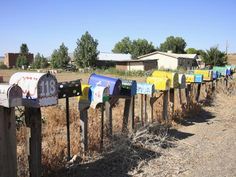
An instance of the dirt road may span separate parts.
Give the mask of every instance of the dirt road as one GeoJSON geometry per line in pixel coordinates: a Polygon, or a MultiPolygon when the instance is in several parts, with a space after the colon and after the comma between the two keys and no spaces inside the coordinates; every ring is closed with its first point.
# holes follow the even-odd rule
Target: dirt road
{"type": "Polygon", "coordinates": [[[137,172],[132,174],[135,176],[192,176],[196,177],[201,176],[219,176],[236,177],[236,95],[232,96],[227,96],[224,94],[218,94],[211,106],[204,107],[199,114],[185,121],[183,125],[169,133],[177,139],[176,143],[176,147],[167,149],[162,151],[160,158],[152,159],[137,172]]]}

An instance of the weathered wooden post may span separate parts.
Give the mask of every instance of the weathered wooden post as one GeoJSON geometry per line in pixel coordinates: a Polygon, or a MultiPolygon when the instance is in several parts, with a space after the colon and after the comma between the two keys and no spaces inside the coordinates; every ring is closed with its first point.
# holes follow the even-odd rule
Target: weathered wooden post
{"type": "Polygon", "coordinates": [[[69,161],[71,159],[70,144],[70,123],[69,106],[69,98],[81,95],[81,84],[80,79],[78,80],[67,82],[62,82],[58,83],[58,98],[61,99],[66,99],[66,116],[67,134],[67,160],[69,161]]]}
{"type": "Polygon", "coordinates": [[[168,94],[169,92],[167,91],[163,91],[163,110],[162,114],[163,120],[166,122],[164,123],[168,123],[168,94]]]}
{"type": "Polygon", "coordinates": [[[23,105],[22,104],[22,91],[20,87],[16,85],[6,85],[0,84],[0,177],[16,177],[17,175],[17,159],[16,148],[17,150],[16,141],[16,126],[15,113],[15,109],[14,107],[23,105]]]}
{"type": "Polygon", "coordinates": [[[41,177],[41,157],[42,145],[41,130],[42,124],[41,117],[41,112],[40,107],[44,107],[58,104],[58,97],[57,82],[56,77],[48,73],[35,73],[23,72],[19,72],[12,75],[10,79],[10,84],[17,84],[21,87],[23,95],[22,94],[23,100],[22,98],[23,104],[21,105],[25,106],[25,113],[26,124],[30,129],[28,136],[28,143],[30,143],[26,146],[30,148],[28,150],[29,154],[29,158],[28,156],[29,163],[30,177],[41,177]]]}

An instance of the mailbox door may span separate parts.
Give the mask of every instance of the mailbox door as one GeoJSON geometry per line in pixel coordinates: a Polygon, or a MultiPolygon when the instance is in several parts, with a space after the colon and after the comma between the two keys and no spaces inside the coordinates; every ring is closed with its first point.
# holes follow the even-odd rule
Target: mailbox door
{"type": "Polygon", "coordinates": [[[91,100],[91,89],[90,88],[91,86],[87,84],[83,84],[81,85],[82,95],[77,97],[78,99],[78,101],[83,101],[81,100],[87,101],[91,100]]]}
{"type": "Polygon", "coordinates": [[[16,84],[20,86],[22,90],[23,104],[23,106],[30,107],[42,107],[46,106],[55,105],[58,103],[58,96],[57,81],[54,75],[43,73],[37,73],[23,72],[19,72],[14,74],[13,74],[10,79],[10,84],[16,84]]]}
{"type": "Polygon", "coordinates": [[[20,87],[16,85],[0,85],[0,105],[4,107],[11,107],[22,106],[22,91],[20,87]]]}
{"type": "Polygon", "coordinates": [[[143,94],[152,95],[154,92],[154,85],[153,84],[143,83],[138,82],[137,85],[137,89],[136,93],[139,94],[143,94]]]}
{"type": "Polygon", "coordinates": [[[98,104],[103,103],[104,103],[104,102],[109,100],[109,89],[107,87],[99,86],[94,86],[96,87],[91,87],[91,106],[92,108],[96,108],[98,104]]]}
{"type": "Polygon", "coordinates": [[[124,96],[132,96],[136,95],[137,88],[137,84],[136,81],[132,80],[121,80],[122,82],[121,91],[120,89],[120,94],[124,96]]]}
{"type": "Polygon", "coordinates": [[[112,78],[104,76],[98,75],[94,73],[92,74],[91,75],[89,79],[88,84],[94,87],[97,86],[101,86],[110,88],[109,89],[109,94],[113,96],[118,96],[120,94],[121,84],[121,80],[116,78],[112,78]]]}
{"type": "Polygon", "coordinates": [[[74,81],[66,82],[62,82],[58,83],[58,98],[74,97],[77,96],[81,95],[81,84],[80,80],[76,80],[74,81]]]}

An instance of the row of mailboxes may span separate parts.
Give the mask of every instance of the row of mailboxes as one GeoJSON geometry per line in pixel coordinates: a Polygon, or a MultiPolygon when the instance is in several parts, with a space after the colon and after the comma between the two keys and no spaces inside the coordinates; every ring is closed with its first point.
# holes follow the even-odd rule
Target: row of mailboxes
{"type": "Polygon", "coordinates": [[[213,79],[213,71],[211,70],[194,70],[194,74],[202,74],[203,76],[203,80],[206,81],[212,81],[213,79]]]}
{"type": "Polygon", "coordinates": [[[170,79],[163,77],[154,77],[150,76],[152,77],[147,77],[146,82],[150,84],[153,84],[155,89],[155,90],[162,91],[169,90],[170,88],[170,79]]]}
{"type": "Polygon", "coordinates": [[[168,78],[170,81],[170,88],[178,88],[179,86],[178,74],[174,72],[162,71],[157,70],[153,72],[152,75],[153,77],[157,77],[161,78],[165,77],[163,78],[168,78]]]}

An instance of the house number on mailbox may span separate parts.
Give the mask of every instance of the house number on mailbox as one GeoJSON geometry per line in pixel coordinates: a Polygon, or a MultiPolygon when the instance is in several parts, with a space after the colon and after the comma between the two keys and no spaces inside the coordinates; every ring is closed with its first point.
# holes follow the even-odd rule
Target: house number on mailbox
{"type": "Polygon", "coordinates": [[[54,95],[56,91],[56,84],[55,80],[44,80],[46,81],[41,81],[40,85],[41,89],[41,91],[40,96],[43,97],[47,96],[54,95]]]}

